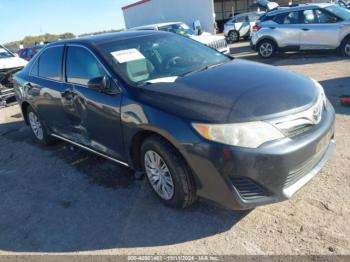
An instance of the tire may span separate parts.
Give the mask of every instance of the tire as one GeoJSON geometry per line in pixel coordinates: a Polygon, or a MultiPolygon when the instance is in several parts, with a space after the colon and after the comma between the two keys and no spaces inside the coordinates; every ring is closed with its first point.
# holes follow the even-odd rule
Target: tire
{"type": "Polygon", "coordinates": [[[350,37],[348,37],[344,39],[340,47],[340,51],[342,55],[350,58],[350,37]]]}
{"type": "Polygon", "coordinates": [[[49,133],[43,124],[38,115],[33,109],[33,108],[29,106],[26,113],[27,113],[27,117],[29,125],[35,138],[41,143],[45,145],[49,145],[55,143],[56,139],[49,135],[49,133]]]}
{"type": "Polygon", "coordinates": [[[227,38],[229,43],[234,43],[239,41],[240,37],[239,32],[235,30],[233,30],[229,32],[227,38]]]}
{"type": "Polygon", "coordinates": [[[184,160],[173,146],[163,139],[157,136],[151,136],[144,141],[141,148],[141,159],[142,167],[153,190],[161,201],[167,206],[175,208],[184,208],[189,206],[196,201],[196,194],[194,181],[190,169],[184,160]],[[158,186],[157,190],[157,185],[161,185],[163,182],[164,186],[158,186]],[[157,165],[154,163],[160,163],[157,165]],[[165,190],[166,186],[168,190],[165,190]]]}
{"type": "Polygon", "coordinates": [[[274,56],[277,50],[276,46],[274,42],[270,40],[263,40],[258,44],[257,49],[258,53],[260,57],[266,59],[270,58],[274,56]]]}

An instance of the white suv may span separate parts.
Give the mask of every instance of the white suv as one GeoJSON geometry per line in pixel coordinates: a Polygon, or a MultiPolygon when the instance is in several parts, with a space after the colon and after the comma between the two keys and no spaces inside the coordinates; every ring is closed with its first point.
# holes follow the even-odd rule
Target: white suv
{"type": "Polygon", "coordinates": [[[350,11],[333,4],[324,4],[305,4],[292,7],[282,8],[269,12],[261,18],[253,28],[253,33],[251,39],[251,47],[263,58],[270,58],[278,51],[318,50],[327,50],[338,49],[344,55],[350,57],[350,11]]]}

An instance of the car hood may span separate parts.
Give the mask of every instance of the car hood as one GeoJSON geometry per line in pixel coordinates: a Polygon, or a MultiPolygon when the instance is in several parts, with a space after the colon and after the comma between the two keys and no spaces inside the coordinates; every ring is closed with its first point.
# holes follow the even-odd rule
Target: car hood
{"type": "Polygon", "coordinates": [[[28,62],[25,60],[18,57],[10,57],[8,58],[0,58],[0,70],[16,68],[20,67],[24,67],[28,62]]]}
{"type": "Polygon", "coordinates": [[[139,99],[143,102],[171,113],[193,121],[199,121],[215,123],[228,123],[261,120],[282,116],[304,110],[316,102],[318,91],[313,81],[307,77],[271,66],[236,59],[228,63],[189,76],[177,78],[174,82],[168,83],[162,82],[150,84],[140,88],[137,94],[139,99]]]}

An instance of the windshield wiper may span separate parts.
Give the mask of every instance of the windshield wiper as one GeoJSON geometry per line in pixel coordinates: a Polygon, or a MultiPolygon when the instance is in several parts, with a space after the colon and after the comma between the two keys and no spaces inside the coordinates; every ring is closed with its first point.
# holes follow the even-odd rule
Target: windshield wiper
{"type": "Polygon", "coordinates": [[[195,74],[196,73],[204,71],[209,69],[220,65],[226,63],[224,62],[220,62],[220,63],[209,65],[204,66],[196,69],[192,71],[182,74],[181,77],[183,77],[195,74]]]}

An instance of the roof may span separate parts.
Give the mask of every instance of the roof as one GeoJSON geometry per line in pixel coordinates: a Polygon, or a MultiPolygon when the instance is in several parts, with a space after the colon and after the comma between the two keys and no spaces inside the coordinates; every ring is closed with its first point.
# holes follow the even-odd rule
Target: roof
{"type": "Polygon", "coordinates": [[[152,1],[150,0],[142,0],[138,1],[128,5],[122,7],[122,10],[130,9],[130,8],[146,3],[152,1]]]}
{"type": "Polygon", "coordinates": [[[166,33],[167,32],[151,31],[125,31],[123,32],[111,33],[103,34],[92,36],[85,36],[80,38],[63,40],[56,41],[52,43],[48,44],[48,46],[51,46],[67,44],[97,44],[109,42],[122,40],[143,36],[158,34],[166,33]]]}
{"type": "Polygon", "coordinates": [[[285,7],[280,7],[267,13],[267,15],[271,15],[281,13],[292,11],[296,11],[308,9],[320,8],[324,8],[329,6],[333,4],[327,3],[311,3],[309,4],[300,4],[295,6],[285,7]]]}

